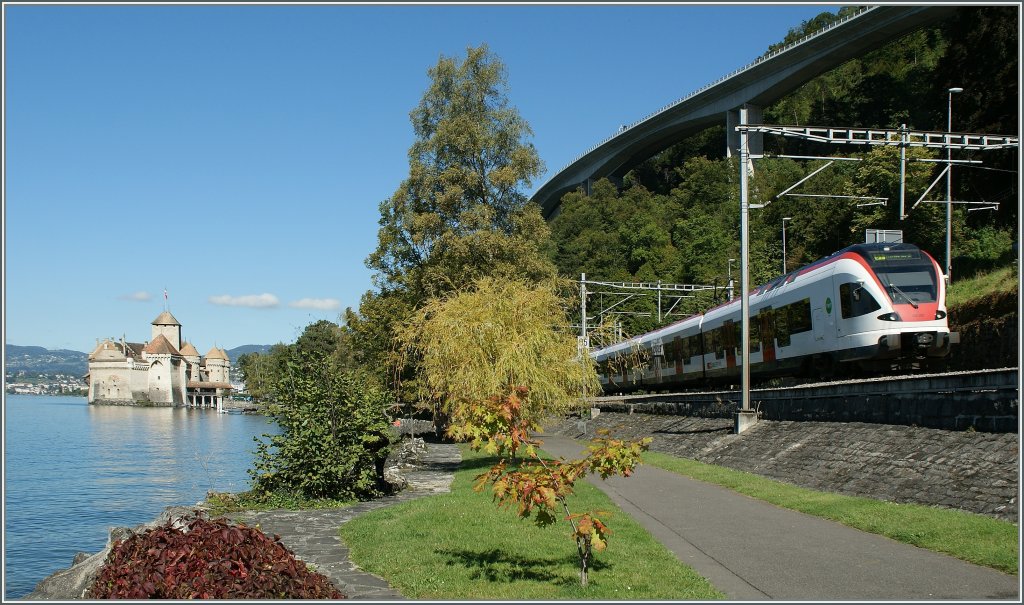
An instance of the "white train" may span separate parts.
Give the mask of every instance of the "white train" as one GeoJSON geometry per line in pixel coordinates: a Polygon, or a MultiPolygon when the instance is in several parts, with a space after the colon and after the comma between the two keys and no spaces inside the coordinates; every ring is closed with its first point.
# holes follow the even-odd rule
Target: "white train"
{"type": "MultiPolygon", "coordinates": [[[[949,330],[946,314],[944,278],[938,264],[930,255],[911,244],[857,244],[782,276],[751,291],[749,298],[750,311],[751,377],[799,376],[826,377],[854,369],[876,371],[932,365],[949,354],[951,345],[959,341],[958,334],[949,330]]],[[[738,381],[743,356],[737,355],[741,339],[741,303],[738,297],[701,315],[693,316],[641,336],[592,352],[605,390],[612,392],[714,382],[738,381]]]]}

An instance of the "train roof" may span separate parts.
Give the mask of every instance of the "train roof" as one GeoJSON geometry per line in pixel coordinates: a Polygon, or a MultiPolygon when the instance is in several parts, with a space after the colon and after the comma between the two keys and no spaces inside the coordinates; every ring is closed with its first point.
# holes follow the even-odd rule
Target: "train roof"
{"type": "Polygon", "coordinates": [[[879,252],[888,252],[911,251],[921,252],[920,248],[913,244],[888,242],[889,243],[870,243],[856,244],[843,249],[815,261],[791,273],[799,273],[827,263],[835,258],[851,252],[859,255],[866,259],[870,259],[879,252]]]}
{"type": "MultiPolygon", "coordinates": [[[[764,294],[782,284],[792,282],[799,276],[834,262],[845,254],[852,253],[859,255],[870,263],[880,252],[924,252],[914,244],[887,242],[885,243],[869,243],[857,244],[849,246],[777,277],[766,283],[751,289],[749,293],[753,296],[764,294]]],[[[712,308],[705,312],[705,316],[713,312],[724,309],[734,304],[739,304],[739,297],[712,308]]]]}

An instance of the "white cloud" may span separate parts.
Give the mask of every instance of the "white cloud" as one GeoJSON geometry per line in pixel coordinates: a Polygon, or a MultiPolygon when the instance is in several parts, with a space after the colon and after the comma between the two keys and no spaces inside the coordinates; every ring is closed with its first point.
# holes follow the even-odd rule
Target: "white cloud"
{"type": "Polygon", "coordinates": [[[289,307],[304,309],[310,309],[327,311],[339,309],[341,305],[339,300],[331,298],[320,299],[312,298],[305,298],[289,303],[289,307]]]}
{"type": "Polygon", "coordinates": [[[126,300],[140,302],[146,302],[152,300],[152,295],[145,291],[139,291],[132,293],[119,296],[118,298],[122,300],[126,300]]]}
{"type": "Polygon", "coordinates": [[[273,308],[279,306],[279,301],[277,297],[268,293],[264,293],[257,295],[248,295],[238,296],[222,295],[209,297],[208,301],[212,304],[226,306],[235,306],[255,308],[273,308]]]}

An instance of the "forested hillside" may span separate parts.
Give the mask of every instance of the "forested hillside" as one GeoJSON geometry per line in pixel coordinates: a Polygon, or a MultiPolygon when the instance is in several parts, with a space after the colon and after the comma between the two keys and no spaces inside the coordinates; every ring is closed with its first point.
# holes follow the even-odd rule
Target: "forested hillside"
{"type": "Polygon", "coordinates": [[[33,376],[43,374],[64,374],[74,376],[82,376],[87,370],[87,354],[82,352],[62,349],[58,350],[51,350],[37,346],[22,346],[5,344],[5,369],[9,372],[15,373],[21,371],[33,376]]]}
{"type": "MultiPolygon", "coordinates": [[[[712,284],[725,287],[730,258],[738,258],[739,186],[737,161],[725,158],[725,131],[724,124],[687,139],[649,160],[626,176],[621,190],[605,180],[593,187],[590,196],[572,192],[563,198],[562,211],[551,223],[557,266],[563,275],[602,280],[712,284]]],[[[1016,135],[1018,131],[1017,7],[960,7],[954,17],[863,56],[813,80],[764,111],[765,124],[897,128],[904,124],[914,130],[945,131],[950,87],[965,89],[952,97],[952,131],[1016,135]]],[[[837,162],[796,189],[792,193],[887,198],[886,205],[858,206],[862,201],[840,198],[784,196],[751,213],[751,279],[756,285],[782,273],[782,218],[788,216],[786,269],[792,269],[864,239],[866,229],[901,229],[907,242],[917,244],[944,263],[946,222],[944,204],[920,203],[906,220],[899,220],[899,151],[896,147],[848,148],[766,136],[765,151],[770,154],[860,157],[862,162],[837,162]]],[[[953,279],[1010,262],[1017,255],[1014,248],[1018,215],[1017,150],[953,153],[954,159],[982,161],[954,167],[952,200],[999,203],[998,210],[967,212],[967,205],[955,205],[953,219],[953,279]]],[[[751,191],[753,203],[764,203],[824,164],[823,160],[757,159],[751,191]]],[[[906,188],[907,209],[921,196],[946,164],[921,160],[945,158],[943,150],[908,149],[906,188]]],[[[826,12],[792,30],[779,46],[794,41],[855,9],[846,7],[838,15],[826,12]]],[[[651,317],[619,316],[629,334],[656,327],[656,312],[651,317]]],[[[684,301],[681,310],[694,313],[710,303],[707,297],[684,301]]],[[[945,200],[944,178],[925,199],[945,200]]],[[[654,311],[655,301],[650,297],[633,310],[654,311]]]]}

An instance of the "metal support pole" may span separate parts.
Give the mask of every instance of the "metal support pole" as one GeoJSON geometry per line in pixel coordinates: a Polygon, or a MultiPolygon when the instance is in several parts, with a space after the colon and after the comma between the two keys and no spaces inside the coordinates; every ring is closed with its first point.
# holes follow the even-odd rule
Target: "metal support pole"
{"type": "Polygon", "coordinates": [[[783,266],[782,275],[785,275],[787,271],[787,263],[786,228],[786,223],[792,218],[788,217],[784,217],[782,220],[782,264],[783,266]]]}
{"type": "Polygon", "coordinates": [[[905,208],[905,187],[906,165],[906,153],[908,132],[905,124],[901,124],[900,131],[901,142],[900,147],[900,193],[899,212],[900,220],[906,219],[905,208]]]}
{"type": "Polygon", "coordinates": [[[586,274],[581,272],[581,324],[581,331],[580,335],[581,351],[585,353],[588,351],[587,334],[587,322],[586,299],[586,274]]]}
{"type": "Polygon", "coordinates": [[[734,299],[734,282],[731,274],[731,270],[732,264],[737,259],[728,259],[728,300],[730,301],[734,299]]]}
{"type": "MultiPolygon", "coordinates": [[[[756,422],[756,414],[752,411],[750,403],[750,375],[749,352],[750,348],[749,285],[749,166],[749,132],[743,128],[740,132],[740,192],[741,232],[740,277],[741,299],[741,350],[737,355],[737,361],[742,360],[741,373],[741,409],[736,415],[735,433],[741,433],[756,422]]],[[[747,109],[744,105],[740,110],[740,125],[746,125],[748,117],[747,109]]]]}
{"type": "MultiPolygon", "coordinates": [[[[952,211],[951,174],[952,170],[951,147],[947,145],[947,169],[946,176],[947,186],[946,225],[945,278],[947,286],[951,283],[951,245],[952,211]]],[[[955,87],[948,90],[948,108],[947,131],[951,136],[952,95],[963,91],[963,88],[955,87]]]]}
{"type": "Polygon", "coordinates": [[[662,308],[661,285],[661,280],[658,280],[657,307],[658,305],[658,322],[660,326],[662,319],[662,308]]]}

